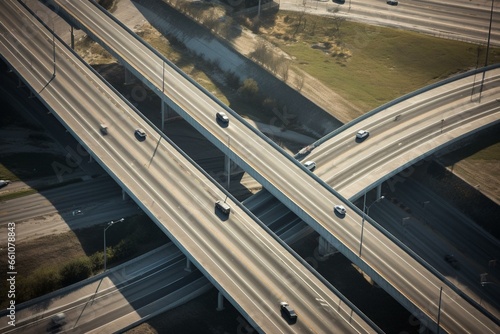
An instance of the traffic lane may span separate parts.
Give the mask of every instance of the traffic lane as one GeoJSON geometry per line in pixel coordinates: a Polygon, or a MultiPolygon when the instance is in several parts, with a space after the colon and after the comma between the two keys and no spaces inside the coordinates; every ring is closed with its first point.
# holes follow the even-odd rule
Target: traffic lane
{"type": "MultiPolygon", "coordinates": [[[[85,122],[84,122],[75,122],[81,126],[84,126],[85,128],[86,124],[85,122]]],[[[88,137],[91,138],[91,136],[88,137]]]]}
{"type": "MultiPolygon", "coordinates": [[[[266,259],[272,263],[269,270],[276,267],[276,260],[274,255],[270,258],[263,258],[261,254],[269,254],[270,250],[268,249],[263,249],[263,251],[258,252],[254,255],[256,259],[266,260],[266,259]]],[[[251,235],[242,237],[241,234],[245,235],[246,229],[244,229],[240,233],[236,233],[227,235],[228,240],[234,239],[236,238],[241,239],[241,244],[245,245],[245,240],[254,240],[249,238],[255,237],[251,235]]],[[[221,226],[233,226],[238,227],[245,225],[240,222],[236,221],[232,221],[230,220],[223,222],[221,226]]],[[[214,237],[219,239],[220,244],[228,245],[229,241],[222,240],[222,235],[220,232],[214,237]]],[[[248,254],[254,253],[255,246],[250,246],[245,251],[248,257],[248,254]]],[[[279,291],[281,289],[278,287],[273,287],[272,289],[266,292],[262,292],[265,294],[271,294],[275,291],[279,291]]],[[[209,209],[214,207],[214,200],[210,199],[207,205],[209,209]]],[[[236,260],[234,258],[240,258],[236,253],[233,258],[232,258],[226,259],[226,262],[233,262],[236,260]]],[[[187,185],[185,190],[189,192],[194,187],[187,185]]],[[[178,183],[182,184],[186,184],[189,182],[189,178],[178,183]]],[[[237,214],[233,208],[233,212],[231,213],[231,217],[237,217],[237,214]]],[[[208,231],[202,234],[206,237],[214,232],[211,233],[208,231]]],[[[157,162],[156,163],[163,166],[165,162],[157,162]]],[[[276,298],[276,305],[278,305],[279,298],[276,298]]],[[[186,198],[192,197],[192,194],[188,194],[186,198]]],[[[199,205],[195,205],[196,208],[203,204],[200,203],[199,205]]],[[[265,234],[266,238],[269,238],[266,232],[265,234]]],[[[291,295],[295,291],[290,291],[291,295]]],[[[253,221],[249,224],[254,225],[253,221]]],[[[283,258],[279,261],[285,261],[283,258]]],[[[219,232],[216,229],[215,233],[219,232]]],[[[262,278],[263,282],[266,279],[262,278]]],[[[245,266],[249,265],[247,262],[245,266]]],[[[168,184],[166,188],[169,188],[168,184]]],[[[195,218],[194,221],[198,221],[195,218]]],[[[231,253],[235,253],[233,250],[231,253]]],[[[223,248],[221,251],[224,252],[223,248]]],[[[259,236],[262,238],[262,235],[259,236]]]]}
{"type": "Polygon", "coordinates": [[[400,132],[400,136],[406,136],[396,142],[391,143],[390,138],[380,140],[374,145],[370,145],[370,153],[367,154],[346,156],[326,181],[340,191],[349,188],[349,194],[343,194],[349,196],[356,193],[352,183],[357,182],[361,184],[363,179],[358,177],[362,174],[365,179],[376,180],[376,176],[383,177],[388,165],[395,161],[405,161],[402,157],[407,157],[411,155],[419,156],[412,152],[411,148],[422,150],[422,144],[429,149],[440,144],[450,137],[451,132],[459,128],[468,129],[475,122],[484,123],[486,119],[493,117],[497,111],[494,107],[497,103],[493,100],[478,106],[473,104],[467,110],[463,110],[459,113],[454,115],[447,115],[446,120],[443,127],[442,114],[448,112],[442,110],[433,118],[428,118],[425,123],[421,123],[421,129],[410,134],[403,131],[400,132]],[[363,170],[369,170],[370,173],[361,174],[363,170]],[[389,146],[381,146],[384,142],[389,146]],[[343,181],[340,182],[334,182],[339,179],[343,181]],[[387,152],[393,152],[388,155],[387,152]]]}
{"type": "Polygon", "coordinates": [[[446,311],[449,317],[447,322],[442,319],[441,325],[449,332],[459,332],[465,330],[469,330],[473,328],[477,331],[483,333],[495,333],[494,327],[488,327],[488,322],[479,319],[486,319],[484,315],[470,304],[457,302],[456,293],[452,291],[449,287],[434,276],[427,277],[422,274],[426,272],[423,266],[415,262],[411,256],[405,253],[397,253],[399,247],[392,243],[383,243],[380,238],[381,232],[367,222],[364,226],[364,234],[361,253],[364,261],[368,263],[374,261],[385,275],[386,280],[391,283],[396,288],[403,286],[405,288],[398,291],[406,296],[417,305],[427,305],[427,307],[421,310],[427,314],[430,318],[436,321],[436,312],[440,296],[440,288],[444,289],[441,295],[442,304],[447,306],[441,309],[442,315],[446,311]],[[387,254],[384,258],[377,257],[376,254],[387,254]],[[454,319],[464,319],[459,324],[454,319]],[[398,266],[398,270],[391,273],[391,271],[398,266]],[[409,281],[407,277],[413,278],[409,281]],[[385,270],[382,266],[386,266],[385,270]]]}
{"type": "MultiPolygon", "coordinates": [[[[101,326],[107,322],[136,311],[141,307],[162,295],[174,292],[181,285],[189,282],[196,277],[196,273],[189,273],[184,270],[185,260],[177,257],[158,266],[148,275],[123,282],[122,277],[117,281],[120,285],[111,285],[107,288],[98,289],[102,284],[98,285],[97,290],[88,290],[89,294],[83,298],[72,300],[68,303],[47,312],[50,316],[41,317],[34,321],[29,317],[24,317],[25,310],[20,310],[19,319],[25,319],[17,323],[16,328],[9,332],[15,333],[19,332],[26,333],[43,333],[51,324],[51,316],[57,312],[65,312],[67,324],[64,329],[78,330],[83,328],[92,329],[101,326]],[[147,288],[142,283],[143,281],[148,281],[147,288]]],[[[111,280],[111,276],[117,273],[113,273],[104,279],[111,280]]]]}
{"type": "MultiPolygon", "coordinates": [[[[166,163],[168,163],[168,161],[163,161],[159,163],[163,166],[165,166],[166,163]]],[[[151,166],[154,167],[155,165],[154,163],[158,163],[157,161],[153,160],[154,162],[151,166]]],[[[213,209],[213,200],[212,198],[211,205],[210,205],[213,209]]],[[[163,154],[158,154],[158,157],[161,157],[162,155],[163,154]]],[[[166,188],[171,188],[175,189],[175,187],[170,187],[170,186],[166,188]]],[[[191,188],[190,186],[189,188],[191,188]]],[[[160,149],[161,151],[161,148],[160,149]]],[[[192,201],[192,198],[191,199],[192,201]]]]}
{"type": "MultiPolygon", "coordinates": [[[[454,3],[441,6],[439,2],[400,2],[398,6],[389,6],[385,2],[373,1],[366,1],[362,3],[350,3],[334,7],[339,9],[339,15],[344,15],[351,20],[371,23],[380,25],[405,27],[406,29],[420,31],[425,33],[445,35],[454,34],[473,41],[484,40],[488,28],[489,14],[491,7],[484,3],[478,3],[474,6],[454,3]]],[[[305,8],[301,1],[287,1],[279,3],[282,10],[301,11],[305,8]]],[[[314,6],[307,11],[311,14],[322,14],[330,15],[329,10],[334,6],[319,6],[314,6]]],[[[494,37],[492,41],[498,42],[500,35],[493,31],[494,37]]]]}
{"type": "Polygon", "coordinates": [[[471,78],[466,78],[453,83],[419,95],[390,107],[362,121],[340,133],[315,149],[308,158],[318,162],[317,175],[330,184],[330,180],[334,175],[334,170],[328,164],[328,158],[333,157],[332,161],[336,164],[337,169],[343,164],[347,167],[349,159],[360,160],[366,158],[365,153],[368,145],[371,149],[375,144],[378,148],[381,144],[380,137],[387,141],[393,141],[404,134],[403,130],[414,125],[416,119],[422,116],[430,118],[438,114],[442,118],[440,107],[454,108],[458,105],[457,100],[470,90],[471,78]],[[355,135],[356,129],[364,129],[370,131],[370,136],[361,142],[356,142],[355,135]]]}
{"type": "MultiPolygon", "coordinates": [[[[63,233],[72,230],[84,228],[111,221],[120,217],[125,217],[143,213],[135,204],[117,197],[115,200],[111,200],[101,204],[89,204],[81,202],[78,210],[59,211],[49,205],[46,206],[51,212],[40,211],[26,219],[14,219],[8,220],[16,223],[16,240],[19,242],[26,242],[39,237],[48,236],[57,233],[63,233]],[[75,211],[81,211],[76,214],[75,211]]],[[[6,225],[0,226],[0,232],[7,229],[6,225]]]]}
{"type": "MultiPolygon", "coordinates": [[[[450,140],[463,135],[463,132],[470,132],[477,128],[482,126],[485,124],[494,124],[494,122],[498,121],[498,113],[500,109],[498,108],[490,111],[488,115],[484,116],[477,122],[469,122],[465,121],[462,127],[456,129],[452,129],[442,135],[436,135],[431,142],[423,143],[419,146],[415,147],[410,151],[407,151],[398,156],[393,160],[378,164],[369,174],[357,179],[347,187],[342,187],[339,189],[346,197],[350,198],[358,193],[368,185],[376,183],[387,175],[387,170],[397,170],[411,161],[427,153],[430,149],[443,145],[450,140]]],[[[436,124],[435,128],[440,132],[440,125],[436,124]]]]}
{"type": "Polygon", "coordinates": [[[55,212],[71,212],[81,206],[87,206],[97,202],[102,202],[110,198],[120,196],[120,188],[109,178],[99,178],[58,187],[54,189],[47,190],[3,202],[1,216],[2,221],[22,221],[34,217],[55,212]]]}

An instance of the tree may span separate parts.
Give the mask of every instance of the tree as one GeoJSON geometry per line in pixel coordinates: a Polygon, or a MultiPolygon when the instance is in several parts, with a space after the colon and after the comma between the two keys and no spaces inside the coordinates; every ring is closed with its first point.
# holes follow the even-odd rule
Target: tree
{"type": "Polygon", "coordinates": [[[253,98],[257,96],[259,90],[257,82],[254,79],[250,78],[246,78],[243,83],[238,90],[238,93],[245,97],[249,99],[253,98]]]}

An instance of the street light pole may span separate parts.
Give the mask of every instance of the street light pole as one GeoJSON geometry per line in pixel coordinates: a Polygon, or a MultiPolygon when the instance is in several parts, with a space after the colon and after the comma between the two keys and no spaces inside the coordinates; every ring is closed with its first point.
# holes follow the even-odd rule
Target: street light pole
{"type": "MultiPolygon", "coordinates": [[[[228,193],[230,190],[230,186],[231,168],[231,161],[229,157],[227,157],[227,167],[226,165],[227,173],[227,187],[228,193]]],[[[230,136],[228,136],[228,149],[230,149],[230,136]]]]}
{"type": "MultiPolygon", "coordinates": [[[[494,8],[494,0],[492,0],[491,5],[490,16],[488,32],[487,43],[485,59],[485,68],[488,64],[488,60],[490,44],[491,36],[492,25],[494,8]]],[[[479,102],[481,101],[481,97],[483,89],[484,82],[485,76],[485,70],[483,70],[481,84],[479,94],[479,102]]]]}
{"type": "Polygon", "coordinates": [[[116,223],[125,221],[124,220],[124,218],[122,218],[116,221],[112,221],[107,224],[107,227],[104,228],[104,271],[106,271],[107,252],[106,245],[106,230],[116,223]]]}
{"type": "Polygon", "coordinates": [[[56,57],[55,40],[55,27],[53,22],[52,36],[53,52],[53,78],[55,78],[56,74],[56,57]]]}
{"type": "Polygon", "coordinates": [[[359,257],[361,257],[362,248],[363,236],[364,228],[365,216],[369,216],[369,210],[372,205],[378,202],[383,199],[384,199],[384,196],[381,196],[381,197],[377,199],[368,206],[366,206],[366,192],[364,196],[363,209],[363,213],[361,227],[360,246],[359,253],[359,257]],[[366,215],[365,213],[366,210],[366,215]]]}

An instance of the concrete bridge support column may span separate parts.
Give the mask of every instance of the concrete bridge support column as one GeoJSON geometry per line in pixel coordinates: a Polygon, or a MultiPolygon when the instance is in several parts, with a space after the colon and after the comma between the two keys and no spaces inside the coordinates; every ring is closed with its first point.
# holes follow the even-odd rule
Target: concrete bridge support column
{"type": "Polygon", "coordinates": [[[172,118],[176,116],[178,116],[172,108],[162,99],[161,106],[161,130],[164,131],[165,122],[170,118],[172,118]]]}
{"type": "Polygon", "coordinates": [[[225,154],[224,167],[224,174],[227,175],[227,188],[226,188],[229,192],[230,188],[230,184],[231,168],[231,159],[226,155],[225,154]]]}
{"type": "Polygon", "coordinates": [[[376,198],[379,199],[381,198],[381,191],[382,183],[381,183],[377,185],[376,192],[376,198]]]}
{"type": "Polygon", "coordinates": [[[135,81],[135,76],[126,68],[124,68],[125,74],[125,80],[124,84],[127,85],[133,84],[135,81]]]}
{"type": "Polygon", "coordinates": [[[221,311],[224,310],[224,297],[223,295],[219,290],[218,295],[218,304],[216,309],[217,311],[221,311]]]}
{"type": "Polygon", "coordinates": [[[421,322],[419,328],[418,333],[421,334],[430,334],[431,332],[425,325],[425,324],[421,322]]]}
{"type": "Polygon", "coordinates": [[[163,99],[162,97],[161,102],[161,128],[162,132],[164,132],[165,116],[165,110],[166,108],[168,113],[168,104],[167,106],[163,99]]]}
{"type": "Polygon", "coordinates": [[[190,258],[186,258],[186,266],[184,270],[188,272],[192,272],[192,262],[188,259],[190,258]]]}
{"type": "Polygon", "coordinates": [[[338,250],[325,239],[322,237],[320,237],[319,240],[318,252],[320,256],[325,257],[332,255],[340,251],[338,251],[338,250]]]}
{"type": "Polygon", "coordinates": [[[122,189],[122,200],[124,201],[128,199],[128,195],[126,191],[122,189]]]}

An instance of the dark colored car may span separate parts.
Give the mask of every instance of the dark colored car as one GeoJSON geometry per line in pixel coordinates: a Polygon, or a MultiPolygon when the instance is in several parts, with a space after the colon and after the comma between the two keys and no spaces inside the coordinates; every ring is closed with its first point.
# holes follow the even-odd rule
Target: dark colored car
{"type": "Polygon", "coordinates": [[[293,309],[293,308],[290,307],[287,302],[281,302],[280,304],[280,308],[282,316],[286,319],[289,324],[291,324],[296,323],[297,319],[297,315],[293,309]]]}
{"type": "Polygon", "coordinates": [[[227,125],[229,123],[229,119],[227,115],[223,112],[217,112],[216,115],[217,120],[221,122],[222,123],[227,125]]]}
{"type": "Polygon", "coordinates": [[[145,131],[141,128],[137,128],[135,131],[135,133],[136,137],[140,140],[145,140],[147,135],[145,131]]]}
{"type": "Polygon", "coordinates": [[[447,254],[444,259],[448,263],[454,268],[456,269],[460,269],[460,266],[458,261],[453,255],[447,254]]]}

